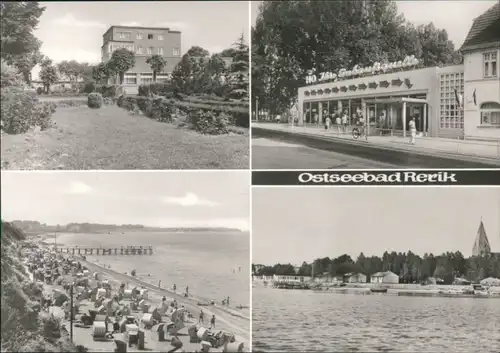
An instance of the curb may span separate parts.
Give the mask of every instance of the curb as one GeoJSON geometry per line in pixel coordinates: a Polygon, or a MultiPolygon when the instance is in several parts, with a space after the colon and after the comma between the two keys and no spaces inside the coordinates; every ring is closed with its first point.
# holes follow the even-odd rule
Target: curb
{"type": "Polygon", "coordinates": [[[463,162],[474,162],[488,165],[492,167],[500,167],[500,159],[496,159],[485,157],[481,157],[470,155],[442,152],[431,149],[423,151],[417,151],[394,147],[371,144],[369,142],[354,140],[350,140],[338,137],[317,135],[313,133],[301,132],[297,132],[269,129],[262,127],[256,127],[252,126],[252,129],[264,131],[278,134],[282,134],[290,136],[299,136],[308,138],[313,140],[332,141],[339,143],[360,146],[368,148],[402,153],[421,156],[428,156],[445,159],[456,160],[463,162]]]}

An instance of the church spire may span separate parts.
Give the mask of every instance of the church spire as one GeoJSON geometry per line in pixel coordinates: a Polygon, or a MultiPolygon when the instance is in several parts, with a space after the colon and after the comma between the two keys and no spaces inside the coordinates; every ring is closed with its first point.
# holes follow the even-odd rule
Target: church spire
{"type": "Polygon", "coordinates": [[[472,255],[475,256],[482,256],[491,253],[491,248],[487,236],[483,222],[481,216],[481,219],[476,238],[473,247],[472,255]]]}

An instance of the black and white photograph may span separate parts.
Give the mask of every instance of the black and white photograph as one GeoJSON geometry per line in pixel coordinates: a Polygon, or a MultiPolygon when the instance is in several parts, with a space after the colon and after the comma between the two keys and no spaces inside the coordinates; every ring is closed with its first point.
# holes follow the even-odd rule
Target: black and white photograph
{"type": "Polygon", "coordinates": [[[2,1],[1,6],[1,170],[98,170],[249,169],[249,3],[244,1],[177,1],[103,1],[85,2],[73,1],[41,2],[2,1]]]}
{"type": "Polygon", "coordinates": [[[500,345],[500,187],[400,188],[280,188],[254,187],[252,195],[252,352],[392,352],[497,353],[500,345]]]}
{"type": "Polygon", "coordinates": [[[252,2],[251,16],[252,20],[251,82],[252,108],[252,169],[305,169],[496,168],[500,167],[500,85],[499,68],[500,46],[500,5],[499,1],[302,1],[284,2],[270,1],[252,2]]]}
{"type": "Polygon", "coordinates": [[[250,288],[249,177],[246,171],[222,172],[60,172],[10,172],[2,172],[2,203],[1,348],[3,352],[250,352],[250,288]]]}

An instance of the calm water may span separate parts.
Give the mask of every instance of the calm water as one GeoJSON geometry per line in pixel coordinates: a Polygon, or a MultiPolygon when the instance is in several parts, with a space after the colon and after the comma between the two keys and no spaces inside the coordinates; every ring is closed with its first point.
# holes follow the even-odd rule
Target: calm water
{"type": "Polygon", "coordinates": [[[196,297],[219,302],[229,295],[231,302],[231,306],[241,305],[248,306],[250,301],[249,286],[249,234],[224,232],[220,233],[210,233],[194,232],[188,233],[132,232],[123,234],[119,233],[103,234],[60,234],[58,238],[58,244],[86,246],[115,246],[140,245],[144,246],[151,245],[156,249],[152,256],[116,256],[112,255],[100,256],[87,256],[88,261],[96,261],[100,264],[111,265],[111,269],[122,273],[136,270],[137,276],[156,285],[160,279],[163,288],[171,288],[174,283],[177,287],[177,291],[184,292],[186,286],[189,286],[189,292],[196,297]]]}
{"type": "Polygon", "coordinates": [[[440,352],[500,353],[500,299],[434,298],[415,298],[384,295],[358,295],[323,293],[315,293],[311,291],[297,291],[255,287],[253,291],[252,313],[253,317],[252,330],[253,351],[271,352],[282,351],[392,352],[440,352]]]}

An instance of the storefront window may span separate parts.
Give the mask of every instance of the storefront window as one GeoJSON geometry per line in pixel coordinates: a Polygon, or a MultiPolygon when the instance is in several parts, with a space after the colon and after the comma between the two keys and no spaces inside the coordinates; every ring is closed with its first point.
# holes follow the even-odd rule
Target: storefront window
{"type": "Polygon", "coordinates": [[[330,100],[329,103],[328,107],[329,115],[332,116],[336,113],[338,108],[337,107],[338,104],[337,101],[330,100]]]}
{"type": "Polygon", "coordinates": [[[309,122],[312,123],[318,123],[319,121],[319,103],[317,102],[312,102],[311,105],[311,118],[309,122]]]}
{"type": "Polygon", "coordinates": [[[303,120],[305,123],[309,123],[311,119],[311,104],[310,102],[307,102],[303,103],[303,120]]]}
{"type": "Polygon", "coordinates": [[[482,103],[480,107],[481,111],[481,125],[495,125],[499,126],[500,124],[500,104],[496,102],[484,102],[486,103],[482,103]]]}
{"type": "Polygon", "coordinates": [[[362,111],[362,108],[361,99],[354,99],[352,100],[351,101],[351,124],[356,124],[358,119],[358,116],[357,118],[358,113],[364,116],[366,113],[362,111]]]}

